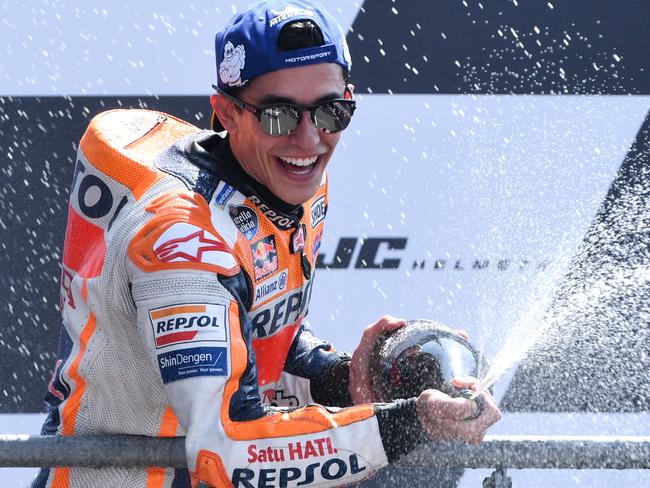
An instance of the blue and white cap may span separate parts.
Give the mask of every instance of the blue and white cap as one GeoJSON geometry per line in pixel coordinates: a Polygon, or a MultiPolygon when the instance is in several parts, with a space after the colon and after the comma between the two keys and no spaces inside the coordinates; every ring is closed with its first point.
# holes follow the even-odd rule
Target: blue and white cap
{"type": "Polygon", "coordinates": [[[216,34],[215,45],[218,86],[225,91],[245,85],[256,77],[274,71],[291,67],[329,62],[338,64],[349,71],[352,63],[344,34],[339,24],[320,4],[307,0],[269,0],[255,3],[243,11],[235,15],[221,31],[216,34]],[[301,20],[309,20],[316,24],[323,34],[324,45],[315,47],[278,52],[278,38],[284,24],[301,20]]]}

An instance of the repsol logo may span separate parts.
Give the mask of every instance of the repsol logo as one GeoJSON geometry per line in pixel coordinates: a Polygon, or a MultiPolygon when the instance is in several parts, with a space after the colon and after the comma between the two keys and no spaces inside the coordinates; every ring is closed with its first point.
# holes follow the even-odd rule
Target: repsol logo
{"type": "Polygon", "coordinates": [[[156,346],[159,349],[174,345],[192,342],[223,342],[227,340],[226,332],[227,322],[225,305],[215,304],[191,303],[193,304],[181,304],[150,310],[149,314],[154,334],[156,346]]]}
{"type": "Polygon", "coordinates": [[[253,204],[257,206],[267,219],[271,221],[276,227],[282,230],[288,230],[292,228],[297,224],[298,220],[279,213],[272,209],[260,200],[256,195],[251,195],[250,199],[253,204]]]}
{"type": "Polygon", "coordinates": [[[326,197],[322,196],[312,203],[310,214],[311,214],[311,227],[314,228],[325,219],[326,211],[325,198],[326,197]]]}
{"type": "Polygon", "coordinates": [[[252,319],[253,329],[253,337],[258,338],[266,337],[276,333],[286,325],[295,323],[300,317],[304,316],[306,310],[310,299],[313,280],[308,281],[303,289],[295,290],[290,294],[285,294],[266,304],[256,312],[252,319]]]}
{"type": "Polygon", "coordinates": [[[351,477],[365,471],[367,467],[361,464],[356,454],[352,454],[346,458],[332,458],[324,462],[315,462],[304,467],[291,467],[262,469],[234,468],[232,476],[232,482],[235,487],[251,488],[270,487],[276,486],[286,488],[291,482],[291,486],[303,486],[326,481],[333,481],[340,480],[346,476],[351,477]]]}
{"type": "Polygon", "coordinates": [[[186,329],[191,328],[196,325],[198,327],[211,327],[218,328],[222,325],[218,317],[213,317],[206,315],[200,315],[202,316],[181,317],[173,318],[166,320],[158,321],[156,333],[159,334],[180,329],[186,329]]]}

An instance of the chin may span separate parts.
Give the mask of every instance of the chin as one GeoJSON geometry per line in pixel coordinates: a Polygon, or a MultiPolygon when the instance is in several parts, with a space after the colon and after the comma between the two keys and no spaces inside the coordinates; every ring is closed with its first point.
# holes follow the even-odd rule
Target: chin
{"type": "Polygon", "coordinates": [[[276,196],[285,202],[294,205],[298,205],[303,204],[313,197],[313,195],[317,192],[322,180],[322,173],[320,173],[317,179],[307,182],[286,181],[277,192],[272,190],[276,196]]]}
{"type": "Polygon", "coordinates": [[[304,192],[292,192],[289,194],[285,194],[284,196],[280,196],[281,200],[285,201],[287,203],[294,205],[301,205],[308,201],[316,193],[316,189],[304,192]]]}

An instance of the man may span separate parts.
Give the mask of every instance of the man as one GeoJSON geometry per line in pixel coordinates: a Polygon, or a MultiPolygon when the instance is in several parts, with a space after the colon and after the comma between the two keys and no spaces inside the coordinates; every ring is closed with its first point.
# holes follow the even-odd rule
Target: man
{"type": "MultiPolygon", "coordinates": [[[[367,328],[352,359],[312,335],[305,320],[313,284],[317,236],[321,233],[327,206],[326,166],[355,109],[348,77],[350,59],[341,28],[321,6],[303,0],[261,2],[235,16],[216,37],[218,91],[211,98],[214,130],[227,132],[225,139],[212,131],[201,131],[171,116],[147,111],[110,111],[95,117],[81,141],[71,195],[64,253],[61,304],[65,326],[56,369],[47,395],[52,410],[43,432],[57,435],[130,434],[153,436],[185,435],[189,473],[195,486],[200,480],[211,486],[266,486],[341,485],[360,480],[429,439],[459,439],[478,443],[500,414],[489,394],[481,394],[485,409],[475,420],[476,403],[428,389],[417,398],[373,404],[367,364],[374,343],[381,334],[404,325],[404,321],[386,316],[367,328]]],[[[146,470],[59,468],[42,471],[33,486],[78,487],[122,486],[147,488],[190,486],[187,471],[156,468],[146,470]]],[[[458,387],[472,387],[474,380],[457,380],[458,387]]]]}

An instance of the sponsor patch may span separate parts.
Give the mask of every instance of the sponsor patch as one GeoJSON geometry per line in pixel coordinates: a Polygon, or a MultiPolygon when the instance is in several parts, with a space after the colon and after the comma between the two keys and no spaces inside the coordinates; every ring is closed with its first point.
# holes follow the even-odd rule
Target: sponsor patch
{"type": "Polygon", "coordinates": [[[153,251],[158,259],[164,263],[177,262],[205,263],[232,268],[234,260],[227,246],[219,238],[207,231],[194,225],[185,223],[175,223],[158,238],[153,247],[153,251]]]}
{"type": "Polygon", "coordinates": [[[306,229],[304,224],[300,224],[296,230],[292,233],[291,238],[291,247],[290,251],[293,253],[297,253],[302,251],[305,246],[305,241],[306,229]]]}
{"type": "Polygon", "coordinates": [[[180,344],[202,342],[227,342],[227,321],[226,306],[219,304],[200,304],[184,304],[164,307],[148,311],[157,349],[180,344]]]}
{"type": "Polygon", "coordinates": [[[254,266],[254,277],[256,282],[262,279],[276,271],[278,268],[278,258],[276,249],[275,238],[272,234],[255,242],[251,247],[254,266]]]}
{"type": "Polygon", "coordinates": [[[312,262],[314,262],[315,261],[321,247],[323,231],[322,230],[316,234],[313,242],[312,249],[312,262]]]}
{"type": "Polygon", "coordinates": [[[276,334],[286,326],[297,323],[306,315],[308,305],[310,300],[313,281],[306,282],[302,289],[293,290],[289,293],[279,296],[262,306],[253,312],[252,320],[253,330],[253,338],[263,338],[276,334]]]}
{"type": "Polygon", "coordinates": [[[158,355],[158,362],[163,382],[164,384],[179,380],[193,377],[204,376],[228,376],[227,359],[227,347],[196,347],[163,353],[158,355]]]}
{"type": "Polygon", "coordinates": [[[243,205],[237,206],[231,205],[229,208],[229,214],[233,222],[244,236],[250,241],[257,233],[259,222],[256,212],[251,208],[243,205]]]}
{"type": "Polygon", "coordinates": [[[275,461],[270,457],[274,457],[276,461],[300,461],[308,459],[321,458],[326,458],[333,455],[338,454],[338,449],[334,448],[332,441],[330,437],[315,437],[293,442],[288,442],[287,446],[263,447],[255,443],[248,445],[247,451],[248,457],[247,461],[249,464],[258,463],[265,463],[275,461]]]}
{"type": "MultiPolygon", "coordinates": [[[[338,486],[348,484],[342,481],[336,484],[336,480],[340,480],[345,477],[352,479],[360,479],[368,475],[367,467],[357,454],[336,454],[329,458],[309,463],[300,461],[298,454],[302,449],[290,443],[290,447],[282,450],[270,448],[264,451],[258,451],[255,445],[249,446],[248,453],[249,468],[234,468],[232,475],[232,482],[234,486],[292,486],[315,485],[320,486],[327,485],[338,486]],[[277,462],[287,458],[288,452],[292,452],[296,459],[293,464],[286,467],[277,467],[277,462]],[[279,485],[271,485],[275,480],[279,481],[279,485]]],[[[336,451],[330,444],[324,444],[309,447],[317,453],[323,452],[336,451]]]]}
{"type": "Polygon", "coordinates": [[[308,486],[346,486],[369,476],[373,471],[386,463],[386,457],[383,449],[373,443],[363,442],[369,435],[378,435],[378,429],[375,422],[369,420],[342,427],[335,432],[330,431],[280,438],[257,439],[249,441],[233,442],[227,467],[234,487],[255,487],[272,486],[285,487],[308,486]]]}
{"type": "Polygon", "coordinates": [[[262,302],[279,294],[287,288],[288,276],[287,270],[285,269],[279,274],[261,282],[255,287],[254,300],[253,305],[262,302]]]}
{"type": "Polygon", "coordinates": [[[272,209],[266,204],[261,201],[256,195],[251,195],[250,200],[263,214],[271,222],[279,229],[284,230],[289,230],[296,226],[298,219],[287,215],[281,214],[272,209]]]}
{"type": "Polygon", "coordinates": [[[262,401],[264,404],[276,407],[299,407],[299,402],[297,397],[288,393],[286,393],[284,389],[267,388],[262,394],[262,401]]]}
{"type": "Polygon", "coordinates": [[[231,186],[227,184],[224,184],[223,188],[217,193],[214,199],[215,203],[222,208],[225,208],[226,204],[235,193],[236,190],[231,186]]]}
{"type": "Polygon", "coordinates": [[[69,396],[70,392],[70,388],[62,377],[61,366],[63,362],[62,359],[58,359],[55,364],[55,368],[52,375],[51,379],[48,385],[48,392],[61,401],[63,401],[69,396]]]}
{"type": "Polygon", "coordinates": [[[311,226],[313,230],[316,226],[324,220],[326,212],[325,198],[326,197],[322,196],[312,203],[310,212],[311,218],[311,226]]]}

